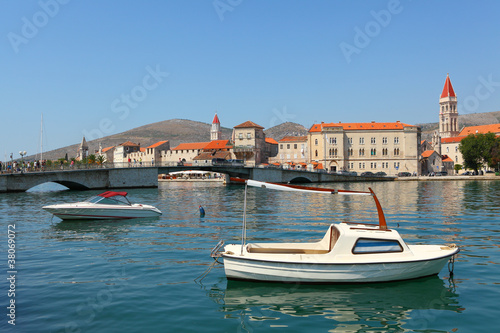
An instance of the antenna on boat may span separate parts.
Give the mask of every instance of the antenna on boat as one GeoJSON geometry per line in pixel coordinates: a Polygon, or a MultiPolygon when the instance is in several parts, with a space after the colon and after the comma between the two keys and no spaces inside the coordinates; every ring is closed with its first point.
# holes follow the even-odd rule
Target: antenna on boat
{"type": "Polygon", "coordinates": [[[245,181],[244,201],[243,223],[242,234],[242,240],[241,251],[241,255],[243,255],[243,251],[246,240],[246,215],[247,197],[247,181],[245,181]]]}
{"type": "Polygon", "coordinates": [[[44,160],[43,159],[43,113],[41,113],[41,118],[40,141],[40,161],[44,160]]]}

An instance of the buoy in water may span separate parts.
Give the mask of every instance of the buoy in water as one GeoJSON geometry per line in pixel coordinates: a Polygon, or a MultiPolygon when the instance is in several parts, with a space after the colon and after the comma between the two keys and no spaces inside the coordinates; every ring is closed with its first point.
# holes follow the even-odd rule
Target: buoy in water
{"type": "Polygon", "coordinates": [[[204,208],[200,205],[199,207],[200,217],[204,217],[205,216],[205,212],[204,208]]]}

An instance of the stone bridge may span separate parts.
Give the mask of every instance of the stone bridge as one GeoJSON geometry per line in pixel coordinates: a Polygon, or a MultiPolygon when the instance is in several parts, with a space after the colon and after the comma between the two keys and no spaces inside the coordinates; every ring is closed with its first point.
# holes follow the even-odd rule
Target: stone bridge
{"type": "Polygon", "coordinates": [[[268,168],[258,168],[238,166],[159,166],[154,167],[110,168],[85,169],[77,170],[64,170],[7,174],[0,175],[0,192],[20,192],[25,191],[35,186],[48,182],[54,182],[75,190],[133,188],[149,188],[158,186],[158,175],[177,171],[196,170],[203,170],[222,173],[230,177],[238,177],[270,182],[285,183],[303,183],[378,181],[392,181],[394,177],[371,177],[351,176],[305,171],[268,168]]]}

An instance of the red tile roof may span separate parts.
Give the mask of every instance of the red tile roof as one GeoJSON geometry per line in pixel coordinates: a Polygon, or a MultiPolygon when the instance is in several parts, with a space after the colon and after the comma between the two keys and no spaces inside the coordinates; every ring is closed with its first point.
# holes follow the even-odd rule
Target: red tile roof
{"type": "Polygon", "coordinates": [[[232,147],[233,146],[229,144],[229,140],[214,140],[207,144],[203,149],[207,150],[212,149],[228,149],[232,147]]]}
{"type": "Polygon", "coordinates": [[[119,145],[122,146],[139,146],[139,145],[134,143],[130,141],[126,141],[128,142],[125,142],[119,145]]]}
{"type": "Polygon", "coordinates": [[[110,147],[103,148],[102,151],[104,153],[114,148],[114,146],[110,146],[110,147]]]}
{"type": "Polygon", "coordinates": [[[197,142],[193,143],[182,143],[180,144],[176,147],[171,150],[193,150],[202,149],[210,143],[208,142],[197,142]]]}
{"type": "Polygon", "coordinates": [[[441,98],[448,97],[456,97],[448,74],[447,76],[443,90],[441,96],[441,98]]]}
{"type": "Polygon", "coordinates": [[[219,118],[218,117],[216,112],[215,115],[216,116],[214,116],[212,124],[220,124],[219,118]]]}
{"type": "Polygon", "coordinates": [[[461,132],[460,131],[459,136],[466,136],[470,134],[474,134],[479,133],[485,134],[489,132],[497,134],[500,134],[500,123],[496,124],[485,125],[475,126],[471,126],[463,128],[461,132]]]}
{"type": "Polygon", "coordinates": [[[239,125],[233,127],[236,128],[256,128],[263,129],[265,128],[251,121],[247,121],[239,125]]]}
{"type": "Polygon", "coordinates": [[[447,155],[442,155],[442,162],[454,162],[453,159],[452,159],[447,155]]]}
{"type": "Polygon", "coordinates": [[[424,158],[426,158],[430,156],[434,153],[436,152],[433,150],[427,150],[425,151],[420,155],[424,158]]]}
{"type": "Polygon", "coordinates": [[[140,152],[146,152],[146,148],[140,148],[140,152]]]}
{"type": "Polygon", "coordinates": [[[415,127],[417,126],[402,123],[398,121],[396,122],[389,122],[379,123],[375,122],[365,123],[326,123],[314,124],[308,132],[321,132],[322,128],[341,127],[345,130],[389,130],[402,129],[405,127],[415,127]]]}
{"type": "Polygon", "coordinates": [[[267,138],[266,137],[265,142],[272,144],[278,144],[278,142],[272,138],[267,138]]]}
{"type": "Polygon", "coordinates": [[[443,138],[441,139],[441,143],[453,143],[462,142],[460,141],[466,137],[467,136],[458,136],[460,137],[455,137],[443,138]]]}
{"type": "Polygon", "coordinates": [[[168,142],[168,140],[164,140],[166,141],[160,141],[154,144],[147,147],[148,148],[155,148],[159,146],[163,145],[163,144],[168,142]]]}
{"type": "Polygon", "coordinates": [[[314,169],[324,169],[322,163],[319,163],[314,165],[314,169]]]}
{"type": "Polygon", "coordinates": [[[280,142],[306,142],[307,140],[307,136],[286,136],[279,141],[280,142]]]}

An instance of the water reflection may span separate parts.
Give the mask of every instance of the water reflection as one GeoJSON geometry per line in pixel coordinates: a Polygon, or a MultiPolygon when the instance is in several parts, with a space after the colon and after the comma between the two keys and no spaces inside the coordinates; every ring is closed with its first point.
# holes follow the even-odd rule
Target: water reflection
{"type": "Polygon", "coordinates": [[[226,313],[226,318],[239,318],[242,331],[252,331],[267,327],[279,327],[285,323],[305,317],[318,316],[325,320],[314,320],[314,328],[336,328],[345,331],[360,332],[371,331],[375,328],[382,331],[402,331],[406,329],[431,329],[437,318],[437,313],[433,310],[460,312],[464,310],[458,303],[458,296],[452,284],[445,286],[445,281],[436,276],[417,280],[401,282],[363,285],[339,285],[333,286],[242,282],[238,281],[228,281],[225,291],[214,285],[208,292],[209,297],[220,306],[220,310],[226,313]]]}
{"type": "Polygon", "coordinates": [[[73,241],[78,240],[87,241],[93,238],[105,241],[118,241],[138,226],[149,226],[158,223],[158,218],[151,218],[147,219],[119,220],[96,220],[92,221],[84,220],[60,221],[51,225],[44,238],[52,239],[62,241],[73,241]]]}

